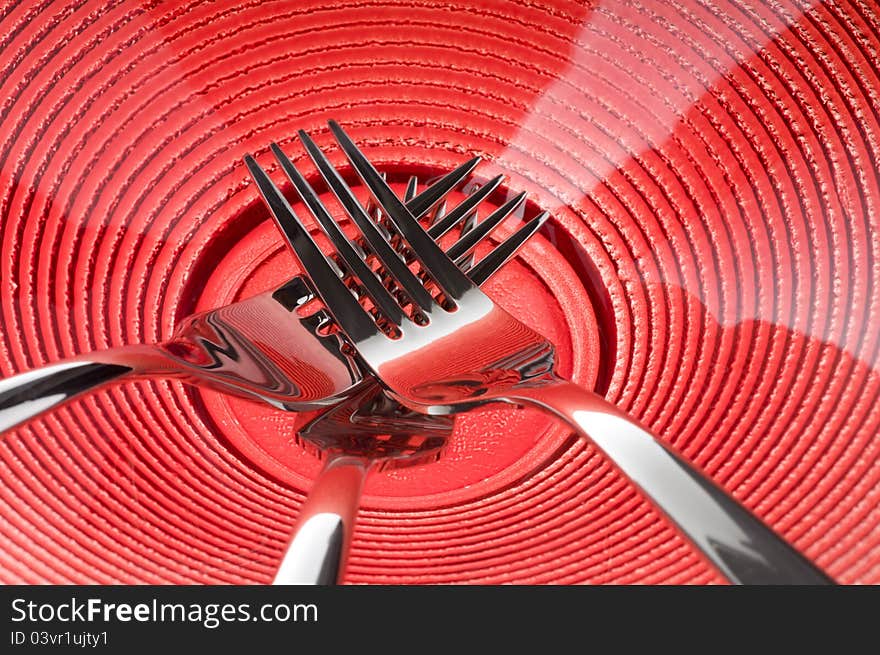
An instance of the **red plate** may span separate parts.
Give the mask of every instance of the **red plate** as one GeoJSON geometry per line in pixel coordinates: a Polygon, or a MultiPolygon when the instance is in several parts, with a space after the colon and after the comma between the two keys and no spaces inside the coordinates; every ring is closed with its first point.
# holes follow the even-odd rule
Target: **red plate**
{"type": "MultiPolygon", "coordinates": [[[[294,130],[304,128],[327,145],[326,119],[337,118],[376,164],[398,177],[447,171],[473,153],[485,156],[480,175],[509,174],[508,189],[528,191],[535,208],[551,210],[554,223],[489,285],[493,297],[558,344],[562,367],[653,428],[840,582],[880,583],[880,73],[880,10],[874,2],[637,2],[588,5],[576,2],[364,0],[356,2],[142,2],[62,0],[8,4],[0,10],[0,373],[4,376],[94,348],[164,339],[183,316],[276,286],[296,270],[240,162],[244,152],[263,154],[273,139],[301,160],[294,130]]],[[[292,444],[296,416],[172,383],[141,382],[98,393],[19,429],[0,441],[0,580],[7,582],[269,582],[318,462],[292,444]]],[[[682,583],[719,581],[717,576],[594,450],[542,415],[501,408],[460,417],[449,455],[439,463],[376,475],[368,482],[349,572],[350,582],[682,583]]]]}

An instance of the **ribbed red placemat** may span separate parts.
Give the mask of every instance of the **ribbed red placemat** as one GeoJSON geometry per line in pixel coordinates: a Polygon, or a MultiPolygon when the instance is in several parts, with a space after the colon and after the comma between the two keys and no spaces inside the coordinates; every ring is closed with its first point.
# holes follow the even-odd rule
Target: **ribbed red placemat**
{"type": "MultiPolygon", "coordinates": [[[[880,365],[880,182],[880,7],[866,0],[838,0],[828,3],[703,1],[589,4],[553,1],[143,2],[60,0],[0,6],[0,374],[7,375],[89,349],[166,338],[182,316],[273,287],[296,270],[240,164],[244,152],[263,154],[272,139],[300,158],[293,134],[304,127],[327,145],[326,119],[337,118],[376,164],[400,175],[446,171],[473,153],[486,156],[480,175],[509,174],[508,188],[528,191],[535,206],[553,212],[553,227],[489,286],[492,296],[557,342],[563,367],[651,426],[840,581],[880,583],[880,365]]],[[[0,580],[7,582],[265,582],[270,580],[317,462],[291,445],[296,416],[175,384],[143,382],[100,393],[20,429],[0,442],[0,580]]],[[[436,464],[377,475],[368,483],[349,574],[351,582],[710,582],[718,578],[602,458],[543,416],[500,409],[462,417],[448,457],[436,464]]]]}

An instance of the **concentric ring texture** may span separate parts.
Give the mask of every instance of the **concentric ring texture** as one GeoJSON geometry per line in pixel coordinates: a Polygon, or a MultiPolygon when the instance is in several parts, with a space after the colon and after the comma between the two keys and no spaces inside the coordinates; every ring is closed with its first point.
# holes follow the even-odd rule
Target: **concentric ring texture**
{"type": "MultiPolygon", "coordinates": [[[[867,0],[812,2],[737,0],[589,3],[523,0],[192,1],[57,0],[3,4],[0,17],[0,376],[94,349],[163,340],[187,314],[273,287],[296,271],[240,160],[250,151],[279,179],[267,150],[273,139],[305,166],[294,132],[306,128],[342,167],[326,128],[327,118],[337,119],[379,167],[403,173],[448,170],[473,153],[483,155],[479,175],[508,174],[510,191],[527,190],[534,207],[552,211],[553,223],[488,290],[522,319],[553,335],[563,368],[648,425],[842,583],[880,583],[880,124],[880,6],[867,0]]],[[[296,416],[171,383],[141,381],[96,392],[0,439],[0,581],[32,583],[261,583],[270,581],[318,463],[291,444],[296,416]],[[279,439],[249,447],[246,435],[279,439]],[[303,463],[288,471],[280,451],[303,463]]],[[[493,409],[460,419],[447,462],[375,475],[367,487],[348,575],[350,583],[701,583],[722,581],[601,455],[540,415],[493,409]]]]}

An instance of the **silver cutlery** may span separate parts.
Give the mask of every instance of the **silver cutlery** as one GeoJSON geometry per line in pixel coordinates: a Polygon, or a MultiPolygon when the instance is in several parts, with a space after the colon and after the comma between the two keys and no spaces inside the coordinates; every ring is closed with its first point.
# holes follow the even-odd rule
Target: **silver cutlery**
{"type": "MultiPolygon", "coordinates": [[[[412,211],[402,202],[336,122],[330,122],[331,132],[390,223],[394,238],[404,241],[419,268],[419,275],[410,270],[386,243],[376,223],[365,213],[346,182],[308,135],[301,131],[298,136],[329,187],[370,244],[378,271],[358,265],[343,233],[316,216],[336,249],[336,256],[355,270],[360,284],[357,297],[335,274],[334,269],[272,182],[252,160],[248,163],[261,191],[322,302],[365,364],[392,397],[414,410],[433,415],[455,414],[493,401],[535,406],[567,422],[579,435],[595,444],[678,528],[681,534],[731,582],[747,584],[828,584],[831,579],[739,503],[655,437],[601,397],[559,377],[554,370],[554,346],[496,305],[455,264],[473,248],[460,242],[444,253],[418,222],[412,211]],[[365,297],[371,302],[369,310],[362,303],[365,297]]],[[[297,186],[310,210],[320,204],[315,193],[297,186]]],[[[483,258],[469,273],[478,278],[488,265],[483,258]]],[[[276,147],[274,152],[289,175],[291,164],[276,147]]]]}
{"type": "MultiPolygon", "coordinates": [[[[345,351],[338,336],[324,330],[331,318],[323,311],[302,315],[296,310],[315,297],[306,278],[298,276],[274,291],[185,319],[168,342],[154,345],[135,345],[91,353],[0,380],[0,433],[102,385],[145,377],[171,378],[261,400],[285,411],[304,411],[339,405],[312,421],[301,433],[304,440],[321,447],[328,459],[301,513],[297,534],[276,578],[276,583],[304,582],[331,583],[341,578],[364,475],[373,468],[408,465],[435,455],[451,430],[452,419],[414,414],[386,396],[350,353],[345,351]],[[332,510],[339,520],[324,522],[339,539],[327,539],[312,514],[327,517],[332,510]]],[[[419,195],[411,179],[406,205],[421,217],[437,206],[429,231],[437,239],[460,226],[458,244],[465,238],[475,244],[484,238],[487,232],[473,231],[476,210],[501,182],[500,176],[474,189],[447,214],[437,204],[471,172],[479,160],[473,159],[440,179],[419,195]]],[[[544,221],[530,221],[490,252],[490,265],[474,278],[478,285],[505,264],[544,221]]],[[[351,275],[344,263],[335,273],[345,280],[351,275]]],[[[471,261],[462,257],[459,264],[467,272],[471,261]]],[[[387,232],[380,224],[379,230],[385,239],[387,232]]]]}
{"type": "MultiPolygon", "coordinates": [[[[338,402],[364,381],[364,374],[353,357],[342,350],[338,335],[321,334],[325,314],[302,316],[295,310],[313,298],[313,292],[304,279],[298,276],[278,289],[185,319],[166,343],[128,346],[89,353],[0,380],[0,433],[87,392],[108,384],[143,377],[173,378],[259,400],[286,411],[315,410],[338,402]]],[[[425,215],[470,174],[480,160],[474,158],[443,177],[411,200],[408,206],[415,215],[425,215]]],[[[486,184],[469,195],[445,217],[442,225],[431,227],[438,236],[467,218],[492,189],[486,184]]]]}
{"type": "MultiPolygon", "coordinates": [[[[452,431],[453,419],[447,416],[429,416],[409,410],[385,394],[378,384],[371,383],[362,391],[327,410],[300,430],[298,436],[300,443],[311,447],[326,461],[300,511],[292,538],[273,581],[274,585],[297,584],[336,584],[343,580],[363,484],[371,471],[415,465],[438,458],[452,431]]],[[[543,218],[527,224],[497,247],[504,256],[494,259],[492,268],[473,280],[479,286],[495,273],[543,224],[543,218]]],[[[478,225],[475,211],[462,225],[457,238],[462,239],[478,225]]],[[[415,196],[417,181],[411,177],[405,196],[407,203],[415,196]]],[[[466,273],[473,263],[469,257],[460,264],[466,273]]],[[[302,179],[296,179],[297,188],[308,194],[302,179]]],[[[433,224],[444,218],[441,210],[435,213],[433,224]]],[[[488,183],[494,189],[498,181],[488,183]]]]}
{"type": "Polygon", "coordinates": [[[452,432],[453,418],[428,416],[407,409],[386,395],[379,385],[373,385],[325,412],[301,429],[298,436],[300,443],[309,444],[325,458],[325,463],[298,515],[294,532],[272,584],[315,584],[326,585],[340,583],[344,577],[363,484],[371,471],[414,465],[436,460],[452,432]]]}

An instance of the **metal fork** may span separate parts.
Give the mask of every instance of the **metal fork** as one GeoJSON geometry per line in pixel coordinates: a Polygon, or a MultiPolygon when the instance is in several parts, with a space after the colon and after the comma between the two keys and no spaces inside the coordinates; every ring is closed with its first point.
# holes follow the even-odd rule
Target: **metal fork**
{"type": "MultiPolygon", "coordinates": [[[[0,434],[99,387],[141,377],[172,378],[263,401],[286,411],[307,411],[329,406],[343,399],[364,381],[364,372],[352,357],[340,351],[339,336],[320,334],[325,317],[321,313],[304,317],[295,310],[313,298],[313,291],[299,275],[277,289],[213,310],[188,317],[177,328],[169,341],[157,344],[135,344],[81,355],[0,380],[0,434]]],[[[471,159],[410,199],[408,206],[415,215],[426,215],[472,172],[480,158],[471,159]]],[[[500,180],[494,180],[473,191],[432,228],[437,236],[467,220],[500,180]]],[[[492,253],[496,264],[510,256],[515,240],[505,248],[492,253]]]]}
{"type": "MultiPolygon", "coordinates": [[[[332,268],[295,215],[277,201],[277,189],[262,182],[260,188],[325,306],[362,359],[392,396],[410,408],[429,414],[452,414],[491,402],[533,405],[564,420],[582,437],[594,443],[668,517],[686,539],[731,582],[749,584],[831,583],[830,578],[723,490],[633,420],[599,396],[559,377],[554,370],[554,349],[551,343],[502,310],[456,267],[455,260],[470,250],[464,246],[447,254],[441,250],[339,125],[330,121],[331,131],[348,159],[420,266],[421,277],[409,270],[394,253],[378,247],[373,254],[383,267],[380,276],[364,270],[363,289],[374,307],[369,311],[332,272],[332,268]],[[374,281],[391,277],[399,292],[393,293],[374,281]]],[[[369,240],[376,227],[353,200],[353,192],[317,145],[301,130],[299,137],[327,184],[369,240]]],[[[337,243],[337,254],[348,262],[349,249],[337,243]]],[[[471,271],[477,274],[487,265],[483,259],[471,271]]]]}
{"type": "MultiPolygon", "coordinates": [[[[321,333],[330,318],[322,311],[302,316],[295,310],[315,297],[307,280],[299,276],[275,290],[185,319],[167,343],[126,346],[111,350],[91,353],[0,380],[0,434],[103,385],[144,377],[174,378],[267,402],[278,410],[301,411],[337,406],[305,428],[303,437],[332,451],[344,449],[348,458],[336,457],[326,467],[306,507],[322,513],[336,511],[342,519],[339,543],[321,543],[322,535],[307,529],[296,542],[297,547],[305,544],[312,557],[296,558],[300,571],[292,579],[279,573],[278,582],[335,581],[342,573],[347,548],[362,477],[376,463],[401,465],[421,460],[437,449],[439,437],[450,431],[451,419],[423,416],[402,422],[403,408],[382,394],[379,385],[351,354],[343,352],[338,335],[321,333]],[[361,452],[356,452],[340,434],[328,445],[325,428],[346,412],[361,416],[357,425],[351,426],[347,437],[360,437],[361,452]],[[366,442],[379,436],[389,437],[368,451],[366,442]],[[346,490],[356,492],[347,504],[339,502],[346,490]],[[428,438],[414,448],[412,437],[428,438]],[[322,574],[321,561],[329,563],[322,574]]],[[[420,216],[437,207],[430,231],[439,238],[457,226],[463,226],[459,238],[466,237],[478,206],[499,186],[500,176],[478,187],[447,213],[438,208],[449,192],[469,175],[479,160],[475,158],[452,171],[418,194],[411,183],[406,205],[420,216]]],[[[506,262],[542,224],[533,220],[494,248],[488,256],[492,264],[473,275],[479,285],[506,262]]],[[[348,269],[335,271],[347,281],[348,269]]],[[[469,261],[461,260],[462,270],[469,270],[469,261]]]]}
{"type": "MultiPolygon", "coordinates": [[[[359,393],[325,411],[297,432],[298,441],[324,459],[324,466],[311,487],[306,501],[300,510],[292,537],[272,584],[276,585],[305,584],[339,584],[344,578],[362,488],[370,471],[416,465],[437,459],[452,432],[453,417],[424,415],[408,409],[386,395],[374,379],[359,393]]],[[[543,220],[531,221],[496,247],[492,267],[472,279],[479,286],[498,271],[543,224],[543,220]]],[[[463,238],[477,227],[477,216],[474,212],[462,225],[457,238],[463,238]]],[[[411,177],[404,199],[408,202],[416,195],[417,181],[411,177]]],[[[468,273],[474,263],[468,258],[459,263],[461,270],[468,273]]],[[[501,181],[497,178],[483,186],[484,195],[501,181]]],[[[446,217],[439,207],[432,224],[446,217]]]]}
{"type": "Polygon", "coordinates": [[[436,461],[452,432],[453,418],[448,416],[429,416],[409,410],[387,396],[379,385],[372,385],[362,392],[329,409],[298,431],[298,441],[324,458],[325,462],[298,514],[294,531],[273,581],[272,585],[307,584],[329,585],[341,583],[344,578],[363,485],[371,471],[409,466],[436,461]]]}

